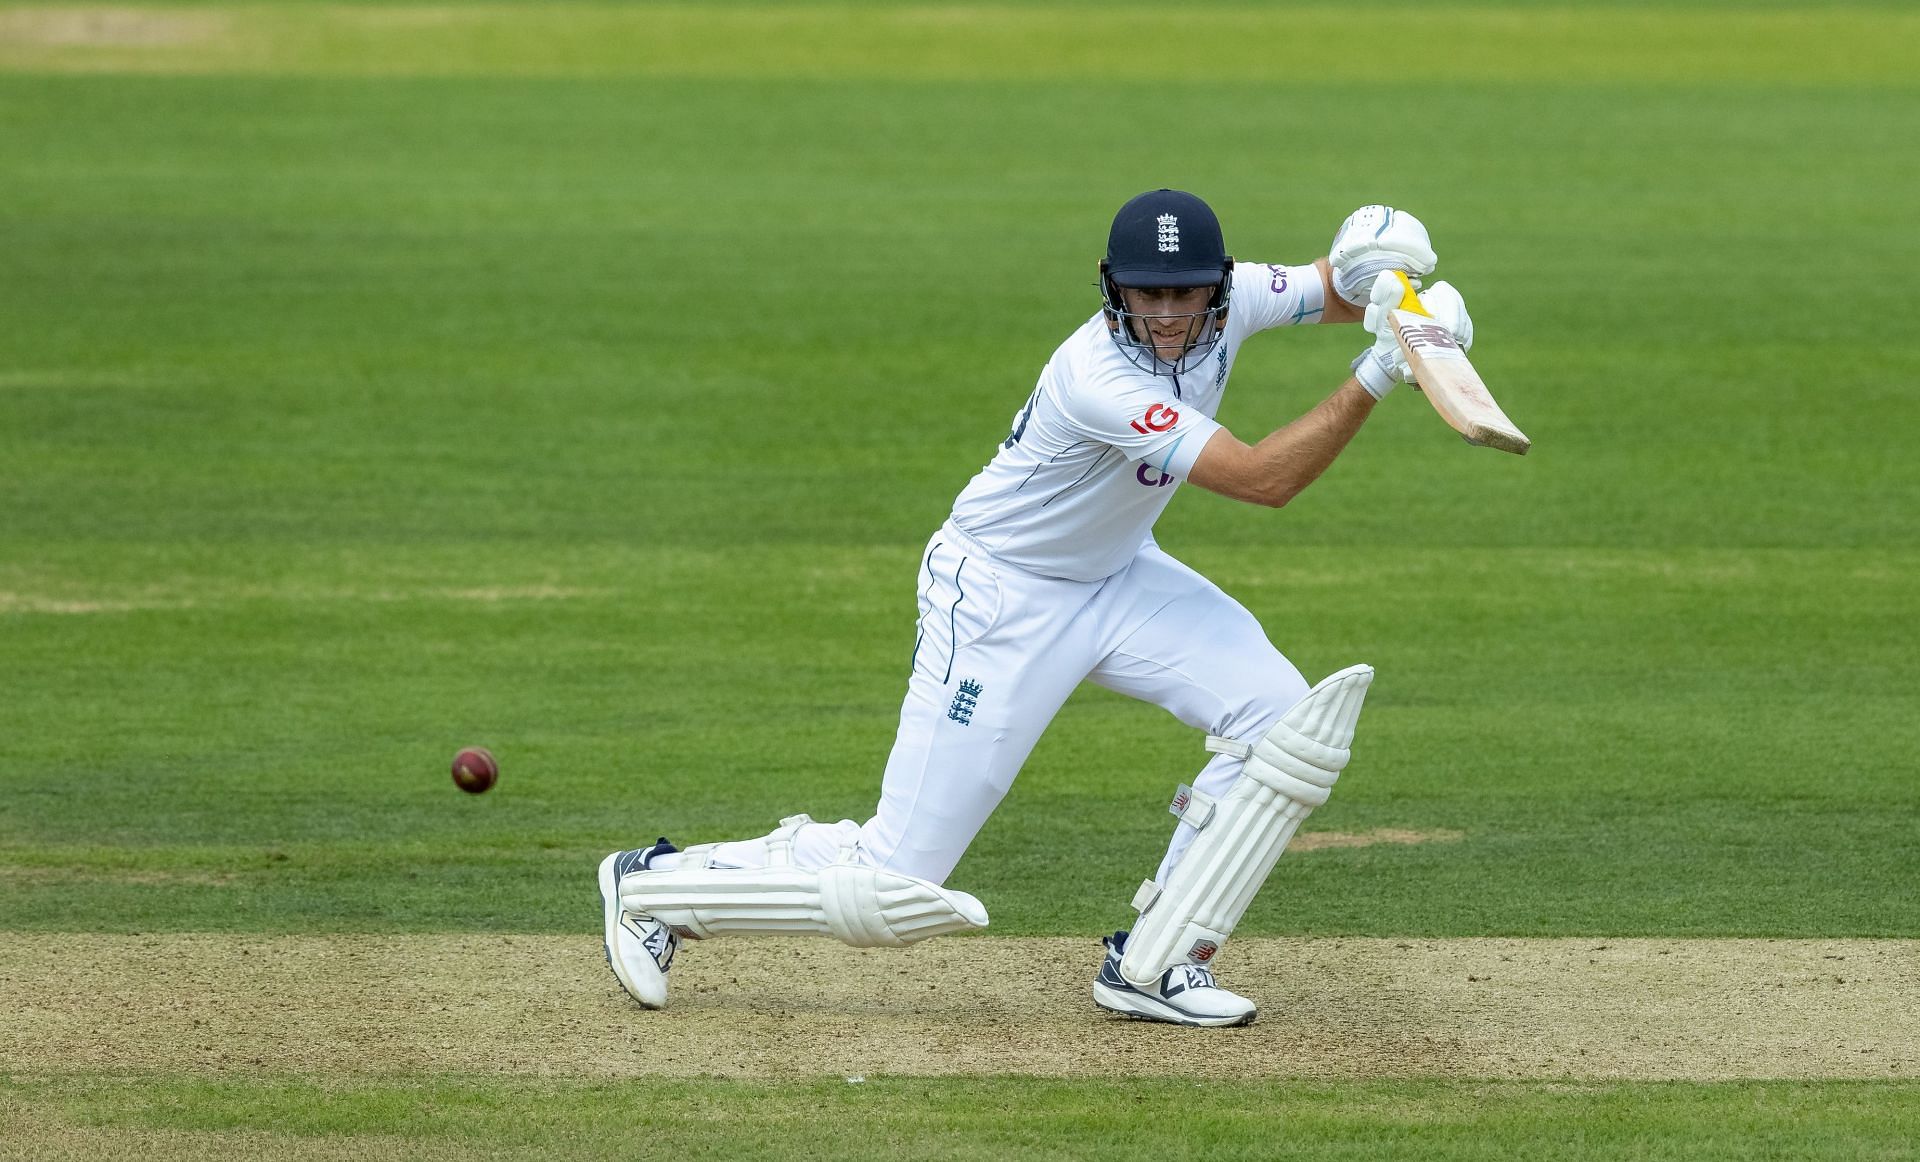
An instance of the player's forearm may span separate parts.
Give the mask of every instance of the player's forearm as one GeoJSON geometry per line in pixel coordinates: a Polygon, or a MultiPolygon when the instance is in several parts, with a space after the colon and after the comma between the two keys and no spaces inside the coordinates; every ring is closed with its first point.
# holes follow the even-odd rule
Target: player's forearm
{"type": "Polygon", "coordinates": [[[1315,264],[1323,283],[1324,305],[1319,321],[1323,324],[1350,323],[1361,321],[1364,317],[1364,307],[1356,307],[1337,294],[1334,283],[1330,258],[1320,258],[1315,264]]]}
{"type": "Polygon", "coordinates": [[[1284,506],[1320,476],[1349,442],[1375,406],[1375,399],[1351,377],[1336,391],[1304,415],[1249,446],[1224,429],[1215,432],[1186,476],[1191,483],[1231,498],[1272,507],[1284,506]]]}
{"type": "Polygon", "coordinates": [[[1278,429],[1251,447],[1249,500],[1276,508],[1285,505],[1319,477],[1347,445],[1373,410],[1376,401],[1351,378],[1336,391],[1303,416],[1278,429]]]}

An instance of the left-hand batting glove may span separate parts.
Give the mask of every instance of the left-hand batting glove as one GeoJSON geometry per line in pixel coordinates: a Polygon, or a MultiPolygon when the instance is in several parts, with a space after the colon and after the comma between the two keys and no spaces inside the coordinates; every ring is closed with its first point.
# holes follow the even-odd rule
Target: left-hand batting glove
{"type": "Polygon", "coordinates": [[[1418,289],[1422,276],[1432,272],[1437,262],[1426,227],[1413,215],[1382,205],[1364,206],[1350,214],[1337,231],[1329,252],[1335,292],[1352,305],[1365,306],[1374,281],[1381,272],[1398,270],[1409,274],[1412,284],[1418,289]]]}

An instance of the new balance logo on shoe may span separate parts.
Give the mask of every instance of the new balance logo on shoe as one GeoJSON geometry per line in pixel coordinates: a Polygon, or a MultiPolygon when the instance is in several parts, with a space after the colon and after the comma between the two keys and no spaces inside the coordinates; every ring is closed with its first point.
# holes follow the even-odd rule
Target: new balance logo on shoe
{"type": "Polygon", "coordinates": [[[1175,966],[1164,975],[1161,982],[1161,995],[1169,998],[1194,988],[1214,988],[1218,987],[1209,970],[1193,966],[1175,966]]]}
{"type": "Polygon", "coordinates": [[[670,938],[670,934],[665,927],[657,924],[649,931],[645,931],[629,917],[627,921],[629,928],[642,937],[642,946],[655,961],[663,973],[669,970],[678,944],[670,938]]]}
{"type": "Polygon", "coordinates": [[[1125,948],[1125,933],[1118,933],[1104,941],[1107,953],[1094,980],[1093,999],[1099,1007],[1130,1017],[1191,1026],[1240,1026],[1254,1020],[1258,1010],[1253,1003],[1220,987],[1207,967],[1186,964],[1176,965],[1164,972],[1155,986],[1147,988],[1134,986],[1120,975],[1119,964],[1125,948]]]}

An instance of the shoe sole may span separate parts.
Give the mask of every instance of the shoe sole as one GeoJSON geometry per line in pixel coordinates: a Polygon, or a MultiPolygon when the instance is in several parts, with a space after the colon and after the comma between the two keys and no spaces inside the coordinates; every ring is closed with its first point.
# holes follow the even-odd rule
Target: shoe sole
{"type": "MultiPolygon", "coordinates": [[[[659,979],[649,982],[653,987],[644,989],[630,974],[621,957],[616,954],[615,943],[622,931],[621,918],[624,910],[620,906],[617,878],[614,874],[614,864],[620,852],[606,856],[598,869],[599,888],[603,899],[603,954],[610,970],[625,992],[644,1008],[654,1010],[666,1008],[664,975],[655,968],[652,975],[659,979]],[[649,1000],[643,993],[660,995],[658,1001],[649,1000]]],[[[648,966],[652,966],[651,956],[645,956],[648,966]]]]}
{"type": "Polygon", "coordinates": [[[1235,1027],[1252,1023],[1258,1015],[1258,1009],[1240,1015],[1216,1017],[1195,1016],[1137,992],[1121,992],[1097,981],[1093,986],[1094,1002],[1101,1008],[1130,1018],[1195,1027],[1235,1027]]]}

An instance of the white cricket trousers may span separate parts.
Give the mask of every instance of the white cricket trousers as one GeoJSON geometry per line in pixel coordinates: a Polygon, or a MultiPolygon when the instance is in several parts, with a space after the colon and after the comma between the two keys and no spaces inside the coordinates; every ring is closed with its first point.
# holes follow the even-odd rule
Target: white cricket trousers
{"type": "MultiPolygon", "coordinates": [[[[851,821],[807,826],[794,837],[793,859],[801,866],[825,865],[856,839],[861,861],[942,884],[1007,792],[1039,737],[1082,680],[1161,706],[1198,731],[1246,741],[1261,736],[1310,690],[1298,669],[1270,643],[1254,616],[1207,579],[1149,542],[1128,566],[1103,580],[1085,582],[1038,576],[998,561],[971,538],[948,523],[929,542],[919,570],[919,618],[910,679],[876,814],[862,826],[851,821]]],[[[1198,791],[1221,797],[1241,772],[1242,759],[1215,754],[1192,781],[1198,791]]],[[[1179,823],[1156,877],[1162,883],[1192,839],[1194,828],[1179,823]]],[[[752,844],[716,850],[715,858],[759,862],[752,844]]]]}

